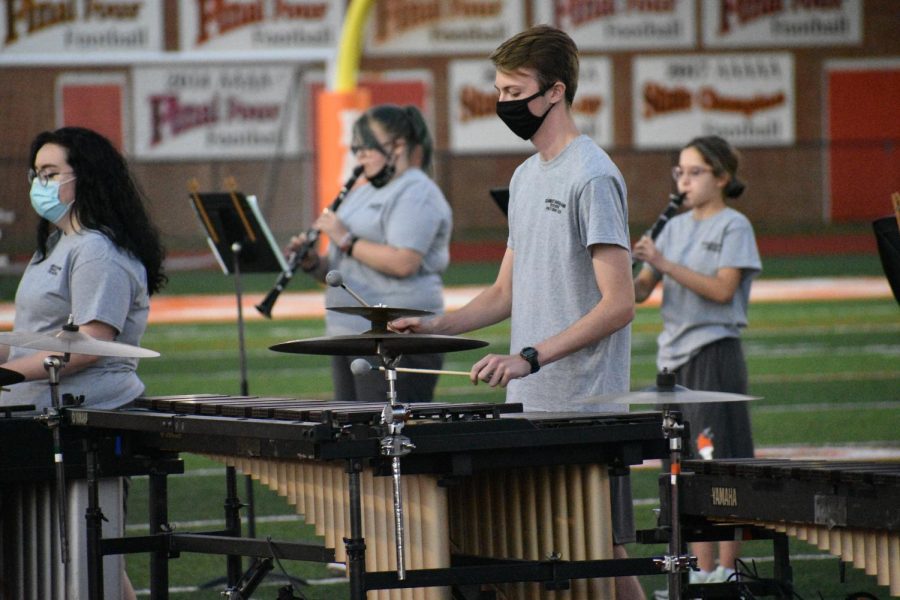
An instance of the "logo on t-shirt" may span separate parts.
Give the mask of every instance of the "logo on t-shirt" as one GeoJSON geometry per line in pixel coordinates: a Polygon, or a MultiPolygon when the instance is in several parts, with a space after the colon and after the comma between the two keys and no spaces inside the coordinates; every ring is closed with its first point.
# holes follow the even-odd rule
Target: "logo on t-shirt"
{"type": "Polygon", "coordinates": [[[718,242],[703,242],[702,245],[705,250],[716,253],[720,252],[722,248],[722,244],[718,242]]]}
{"type": "Polygon", "coordinates": [[[711,460],[714,455],[714,443],[713,441],[714,435],[711,428],[705,428],[697,437],[696,444],[698,452],[704,460],[711,460]]]}
{"type": "Polygon", "coordinates": [[[550,198],[546,198],[545,201],[545,210],[558,214],[562,214],[563,210],[566,208],[566,204],[564,202],[550,198]]]}
{"type": "Polygon", "coordinates": [[[61,272],[62,268],[61,266],[55,264],[51,264],[48,269],[48,273],[53,276],[57,275],[61,272]]]}

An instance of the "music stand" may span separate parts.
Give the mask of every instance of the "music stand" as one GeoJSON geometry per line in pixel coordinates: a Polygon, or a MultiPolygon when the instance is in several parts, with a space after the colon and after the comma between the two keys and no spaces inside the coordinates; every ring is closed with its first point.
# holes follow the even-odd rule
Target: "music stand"
{"type": "MultiPolygon", "coordinates": [[[[288,266],[272,235],[261,213],[255,196],[247,196],[235,190],[233,180],[229,179],[226,183],[232,190],[228,192],[199,193],[196,181],[192,181],[190,186],[192,206],[206,232],[209,246],[224,274],[234,276],[238,321],[240,380],[240,391],[243,396],[249,395],[242,301],[241,273],[271,273],[288,271],[288,266]]],[[[239,510],[241,506],[236,496],[236,475],[233,466],[225,469],[231,519],[227,526],[239,532],[240,524],[239,510]]],[[[248,535],[255,538],[255,519],[251,478],[246,475],[245,484],[248,513],[248,535]]],[[[240,557],[229,557],[228,584],[234,586],[240,578],[240,557]]]]}
{"type": "Polygon", "coordinates": [[[282,272],[288,268],[285,258],[276,244],[272,234],[260,212],[256,196],[246,196],[239,192],[203,193],[192,191],[191,196],[193,206],[207,233],[207,241],[224,274],[257,273],[271,273],[282,272]],[[240,245],[237,254],[233,246],[236,242],[240,245]],[[235,255],[239,256],[239,260],[235,263],[235,255]]]}
{"type": "Polygon", "coordinates": [[[499,209],[503,212],[504,216],[508,216],[509,188],[505,187],[498,187],[489,189],[489,194],[499,209]]]}
{"type": "Polygon", "coordinates": [[[878,252],[884,272],[895,299],[900,303],[900,220],[893,215],[889,215],[872,221],[875,234],[878,252]]]}

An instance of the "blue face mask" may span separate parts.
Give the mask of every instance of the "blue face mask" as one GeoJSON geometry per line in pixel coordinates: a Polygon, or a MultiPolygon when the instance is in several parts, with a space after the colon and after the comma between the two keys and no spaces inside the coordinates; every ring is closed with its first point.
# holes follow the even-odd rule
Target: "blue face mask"
{"type": "MultiPolygon", "coordinates": [[[[69,210],[71,205],[62,202],[59,197],[59,191],[61,182],[48,181],[47,186],[42,185],[39,179],[35,178],[32,183],[30,193],[31,205],[39,216],[53,223],[57,223],[69,210]]],[[[68,183],[72,179],[61,183],[68,183]]]]}

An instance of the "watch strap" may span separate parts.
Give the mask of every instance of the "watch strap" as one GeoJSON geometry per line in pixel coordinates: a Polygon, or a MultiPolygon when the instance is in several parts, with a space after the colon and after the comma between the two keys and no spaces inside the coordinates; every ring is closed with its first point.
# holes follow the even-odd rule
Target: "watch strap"
{"type": "Polygon", "coordinates": [[[529,363],[531,367],[531,374],[537,373],[540,369],[540,365],[538,359],[538,354],[537,350],[533,347],[524,347],[520,352],[519,355],[529,363]]]}

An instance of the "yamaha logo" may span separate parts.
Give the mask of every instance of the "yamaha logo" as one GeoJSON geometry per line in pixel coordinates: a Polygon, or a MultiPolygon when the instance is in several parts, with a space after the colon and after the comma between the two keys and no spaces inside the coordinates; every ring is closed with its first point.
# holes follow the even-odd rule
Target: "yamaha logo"
{"type": "Polygon", "coordinates": [[[726,487],[711,487],[711,500],[713,506],[723,506],[734,507],[738,506],[738,497],[736,488],[726,487]]]}

